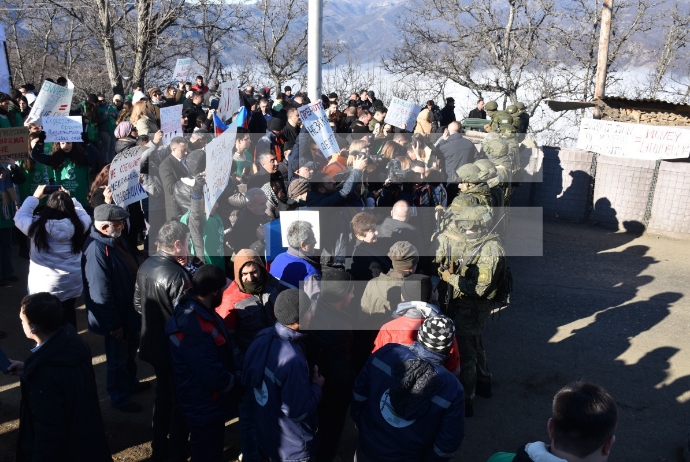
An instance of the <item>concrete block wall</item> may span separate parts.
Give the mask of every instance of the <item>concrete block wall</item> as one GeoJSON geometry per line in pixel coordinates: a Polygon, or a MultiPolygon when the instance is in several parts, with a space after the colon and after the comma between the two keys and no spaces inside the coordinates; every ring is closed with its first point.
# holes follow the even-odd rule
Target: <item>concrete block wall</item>
{"type": "Polygon", "coordinates": [[[542,149],[543,155],[543,162],[541,168],[543,181],[532,183],[531,188],[530,205],[543,207],[545,216],[577,220],[586,219],[591,180],[590,174],[593,154],[584,150],[564,148],[562,149],[545,147],[542,149]]]}
{"type": "Polygon", "coordinates": [[[653,181],[656,161],[651,160],[629,159],[605,156],[598,156],[593,199],[593,208],[589,216],[590,220],[613,228],[624,229],[643,230],[647,205],[653,181]]]}
{"type": "Polygon", "coordinates": [[[666,162],[661,162],[656,183],[653,203],[648,228],[649,232],[685,239],[690,239],[690,163],[666,162]]]}
{"type": "Polygon", "coordinates": [[[520,187],[514,189],[511,199],[512,206],[519,207],[528,207],[530,204],[530,198],[533,182],[541,182],[543,177],[541,168],[544,156],[542,151],[536,147],[529,149],[525,149],[520,153],[521,157],[521,166],[525,172],[525,178],[520,187]]]}

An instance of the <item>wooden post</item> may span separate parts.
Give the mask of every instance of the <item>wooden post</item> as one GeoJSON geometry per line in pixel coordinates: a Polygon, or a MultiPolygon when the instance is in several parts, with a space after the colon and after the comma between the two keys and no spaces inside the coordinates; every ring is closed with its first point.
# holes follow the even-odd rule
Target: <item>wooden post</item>
{"type": "MultiPolygon", "coordinates": [[[[608,53],[610,36],[613,0],[603,0],[603,6],[601,20],[601,24],[599,44],[597,68],[595,90],[594,98],[599,100],[605,96],[605,88],[607,69],[608,53]]],[[[594,107],[594,119],[600,119],[602,114],[599,104],[594,107]]]]}

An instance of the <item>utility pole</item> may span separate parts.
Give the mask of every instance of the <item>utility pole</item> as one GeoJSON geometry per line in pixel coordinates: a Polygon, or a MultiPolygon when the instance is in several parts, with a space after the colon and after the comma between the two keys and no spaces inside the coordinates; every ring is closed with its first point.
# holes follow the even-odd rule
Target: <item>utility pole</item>
{"type": "MultiPolygon", "coordinates": [[[[601,20],[601,26],[599,44],[595,91],[594,99],[602,99],[605,95],[605,88],[607,69],[608,56],[613,4],[613,0],[603,0],[603,6],[601,20]]],[[[594,119],[600,119],[602,115],[599,104],[594,107],[594,119]]]]}
{"type": "Polygon", "coordinates": [[[310,100],[314,103],[320,101],[322,92],[322,34],[323,4],[322,0],[309,0],[308,11],[308,95],[310,100]]]}

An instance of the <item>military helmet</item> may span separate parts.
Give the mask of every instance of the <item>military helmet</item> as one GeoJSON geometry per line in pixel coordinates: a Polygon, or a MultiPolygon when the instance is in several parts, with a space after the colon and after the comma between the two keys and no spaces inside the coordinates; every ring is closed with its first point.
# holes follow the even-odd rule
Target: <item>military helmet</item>
{"type": "Polygon", "coordinates": [[[492,224],[493,213],[491,207],[480,205],[473,206],[468,206],[456,213],[454,215],[453,219],[459,227],[466,230],[471,229],[476,227],[487,228],[492,224]]]}
{"type": "Polygon", "coordinates": [[[473,164],[466,164],[457,169],[456,173],[459,179],[459,183],[480,183],[480,168],[473,164]]]}
{"type": "Polygon", "coordinates": [[[505,134],[515,134],[517,133],[517,129],[512,125],[504,123],[500,123],[499,129],[500,133],[505,134]]]}
{"type": "Polygon", "coordinates": [[[485,143],[484,148],[485,153],[492,159],[496,159],[507,155],[509,151],[508,145],[501,139],[499,134],[496,134],[499,136],[485,143]]]}
{"type": "Polygon", "coordinates": [[[498,106],[497,102],[493,101],[489,101],[491,102],[486,103],[485,108],[486,111],[494,111],[498,110],[498,106]]]}
{"type": "Polygon", "coordinates": [[[520,111],[525,109],[525,107],[524,103],[520,102],[518,102],[516,106],[519,111],[520,109],[520,111]]]}
{"type": "Polygon", "coordinates": [[[497,176],[497,171],[496,167],[493,162],[487,159],[481,159],[474,162],[474,165],[480,169],[479,179],[483,181],[487,181],[497,176]]]}
{"type": "Polygon", "coordinates": [[[517,106],[515,105],[511,105],[507,107],[507,112],[510,114],[515,114],[518,110],[517,106]]]}

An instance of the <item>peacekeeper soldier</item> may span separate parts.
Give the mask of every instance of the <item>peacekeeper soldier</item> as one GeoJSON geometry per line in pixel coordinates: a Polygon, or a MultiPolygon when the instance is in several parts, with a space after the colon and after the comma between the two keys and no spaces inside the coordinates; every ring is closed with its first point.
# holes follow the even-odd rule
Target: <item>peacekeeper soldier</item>
{"type": "Polygon", "coordinates": [[[509,105],[506,109],[506,110],[513,118],[513,125],[519,133],[520,132],[521,124],[521,120],[518,116],[518,109],[516,105],[509,105]]]}
{"type": "Polygon", "coordinates": [[[494,207],[494,201],[490,189],[486,183],[480,180],[480,169],[474,164],[465,164],[456,171],[459,183],[459,189],[458,194],[453,200],[450,206],[446,209],[441,223],[440,230],[445,230],[449,227],[453,227],[453,220],[452,215],[460,212],[466,207],[476,205],[484,205],[488,207],[494,207]]]}
{"type": "Polygon", "coordinates": [[[503,205],[508,208],[513,190],[511,182],[515,165],[513,159],[510,155],[509,148],[502,136],[498,133],[491,133],[486,138],[483,144],[482,149],[483,154],[494,164],[504,195],[503,205]]]}
{"type": "Polygon", "coordinates": [[[499,178],[496,166],[489,159],[481,159],[474,162],[474,165],[478,167],[480,171],[479,174],[479,180],[487,184],[489,188],[492,199],[492,207],[496,208],[497,207],[501,208],[504,207],[504,192],[501,186],[501,179],[499,178]]]}
{"type": "Polygon", "coordinates": [[[491,132],[498,131],[501,124],[506,124],[513,125],[513,117],[506,111],[498,111],[498,104],[494,101],[490,101],[485,107],[487,114],[491,117],[491,121],[486,125],[484,127],[487,132],[491,132]]]}
{"type": "Polygon", "coordinates": [[[518,131],[520,133],[526,133],[529,126],[530,117],[525,108],[524,103],[518,102],[516,106],[518,110],[517,115],[521,122],[520,127],[518,131]]]}
{"type": "Polygon", "coordinates": [[[434,242],[435,258],[434,262],[439,265],[439,273],[445,285],[438,290],[444,290],[445,294],[440,294],[440,298],[446,301],[448,315],[454,319],[461,360],[460,380],[465,391],[465,417],[473,416],[473,401],[475,393],[487,398],[492,396],[491,378],[482,338],[482,331],[494,307],[494,301],[504,302],[510,290],[510,279],[505,262],[505,254],[500,238],[493,231],[492,210],[485,206],[467,207],[454,217],[458,231],[452,238],[446,234],[438,235],[434,242]],[[455,241],[457,234],[465,242],[455,241]]]}

